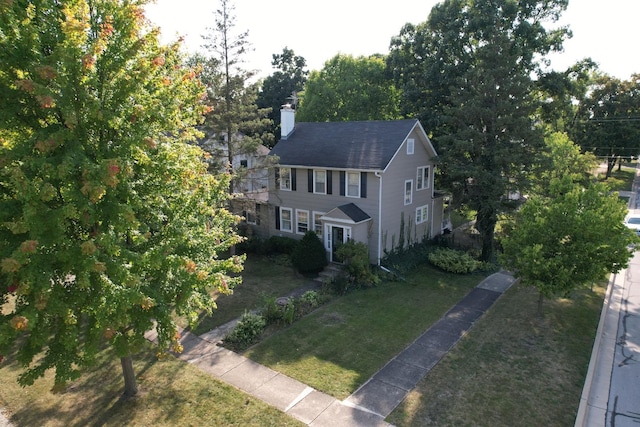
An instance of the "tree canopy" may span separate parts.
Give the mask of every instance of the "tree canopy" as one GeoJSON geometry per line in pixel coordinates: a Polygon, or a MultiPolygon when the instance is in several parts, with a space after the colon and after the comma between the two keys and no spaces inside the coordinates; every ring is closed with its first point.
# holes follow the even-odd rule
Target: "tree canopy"
{"type": "Polygon", "coordinates": [[[564,296],[576,288],[625,267],[633,253],[627,248],[637,240],[635,233],[624,226],[623,221],[627,212],[626,206],[615,193],[611,193],[604,183],[592,180],[585,183],[584,176],[592,169],[593,157],[581,155],[579,147],[574,144],[563,134],[549,135],[548,154],[552,171],[543,179],[546,183],[544,192],[532,195],[516,214],[515,222],[508,236],[502,240],[503,252],[501,259],[502,265],[512,271],[525,283],[536,287],[539,291],[541,307],[543,297],[564,296]]]}
{"type": "Polygon", "coordinates": [[[350,55],[338,54],[326,62],[320,71],[312,71],[306,84],[301,103],[297,113],[297,120],[304,121],[350,121],[373,120],[389,120],[399,118],[399,93],[392,80],[387,76],[384,57],[379,55],[354,57],[350,55]]]}
{"type": "Polygon", "coordinates": [[[67,381],[76,378],[104,343],[110,344],[122,361],[126,396],[138,391],[130,358],[144,339],[144,333],[156,326],[160,351],[181,349],[174,314],[186,316],[194,322],[202,309],[210,311],[215,307],[210,290],[228,291],[239,281],[226,273],[242,269],[242,258],[223,258],[224,251],[240,240],[234,230],[237,219],[225,209],[229,176],[208,174],[201,150],[187,143],[195,138],[194,126],[208,109],[201,101],[204,91],[193,69],[184,68],[178,45],[162,46],[157,41],[158,30],[149,27],[142,12],[144,2],[123,0],[0,2],[0,305],[0,354],[6,355],[13,348],[24,370],[18,381],[28,385],[53,367],[57,390],[67,381]]]}
{"type": "Polygon", "coordinates": [[[590,94],[579,106],[578,121],[572,132],[574,139],[585,150],[592,151],[598,156],[605,158],[608,164],[607,178],[610,174],[617,160],[637,156],[640,152],[640,74],[634,74],[629,81],[625,81],[605,75],[598,76],[592,84],[590,94]]]}
{"type": "Polygon", "coordinates": [[[303,91],[308,74],[306,68],[306,61],[303,57],[296,55],[293,50],[285,47],[281,54],[273,54],[272,66],[277,70],[272,74],[265,78],[262,83],[262,90],[258,93],[257,105],[261,108],[271,108],[268,117],[274,122],[271,131],[276,137],[279,141],[279,132],[276,132],[280,125],[280,110],[282,105],[288,102],[294,104],[298,101],[292,98],[296,97],[299,92],[303,91]]]}
{"type": "Polygon", "coordinates": [[[467,205],[477,212],[476,226],[482,238],[482,258],[488,262],[494,259],[494,232],[498,215],[509,207],[502,201],[509,191],[526,189],[530,170],[536,159],[535,153],[543,146],[542,131],[535,126],[534,115],[537,108],[533,94],[534,84],[531,76],[539,70],[545,54],[560,49],[567,29],[546,30],[544,23],[556,21],[567,5],[567,0],[540,1],[491,0],[482,2],[470,0],[447,0],[433,7],[427,23],[417,26],[406,26],[392,44],[389,65],[407,99],[407,104],[419,111],[419,116],[428,118],[426,125],[433,133],[433,140],[441,159],[440,167],[445,185],[454,194],[454,202],[467,205]]]}

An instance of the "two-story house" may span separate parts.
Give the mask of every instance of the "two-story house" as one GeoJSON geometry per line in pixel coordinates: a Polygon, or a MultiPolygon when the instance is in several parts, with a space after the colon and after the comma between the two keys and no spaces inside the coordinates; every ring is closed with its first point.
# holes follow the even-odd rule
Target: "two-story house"
{"type": "Polygon", "coordinates": [[[349,239],[367,243],[372,264],[379,262],[386,252],[442,234],[443,202],[433,188],[435,150],[418,120],[295,123],[295,111],[286,105],[282,110],[282,138],[269,154],[279,157],[279,166],[270,177],[268,212],[263,212],[269,234],[300,238],[309,230],[314,230],[324,243],[329,261],[336,261],[335,250],[349,239]]]}

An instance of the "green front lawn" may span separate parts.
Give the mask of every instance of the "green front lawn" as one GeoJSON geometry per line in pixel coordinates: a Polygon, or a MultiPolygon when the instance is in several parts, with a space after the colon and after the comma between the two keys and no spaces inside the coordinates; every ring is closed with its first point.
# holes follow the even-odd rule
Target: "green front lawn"
{"type": "MultiPolygon", "coordinates": [[[[241,316],[245,310],[251,310],[257,308],[262,304],[265,297],[281,297],[307,284],[310,279],[298,275],[292,267],[282,262],[280,258],[248,254],[244,270],[241,274],[243,278],[243,282],[233,290],[233,295],[219,295],[216,300],[217,306],[212,316],[203,316],[200,322],[194,331],[198,335],[209,331],[241,316]]],[[[185,322],[181,322],[180,326],[187,327],[185,322]]]]}
{"type": "Polygon", "coordinates": [[[592,291],[587,289],[576,292],[572,299],[547,300],[544,304],[545,317],[541,319],[537,314],[537,293],[533,288],[517,285],[508,290],[474,327],[417,386],[386,420],[397,426],[454,425],[499,426],[570,426],[574,424],[601,310],[606,283],[602,283],[592,291]]]}
{"type": "Polygon", "coordinates": [[[354,292],[335,300],[295,323],[290,327],[268,338],[246,352],[245,356],[342,400],[352,393],[393,357],[415,339],[482,280],[486,276],[478,274],[458,276],[444,273],[424,264],[406,276],[408,282],[385,282],[374,288],[354,292]]]}

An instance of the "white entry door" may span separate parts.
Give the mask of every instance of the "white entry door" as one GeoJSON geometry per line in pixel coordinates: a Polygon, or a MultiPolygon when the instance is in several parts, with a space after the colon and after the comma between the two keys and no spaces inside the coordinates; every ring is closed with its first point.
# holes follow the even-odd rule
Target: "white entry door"
{"type": "Polygon", "coordinates": [[[325,248],[330,253],[330,262],[341,262],[341,260],[337,257],[336,252],[339,247],[343,244],[347,242],[351,237],[351,227],[337,226],[338,225],[326,224],[325,227],[325,248]]]}

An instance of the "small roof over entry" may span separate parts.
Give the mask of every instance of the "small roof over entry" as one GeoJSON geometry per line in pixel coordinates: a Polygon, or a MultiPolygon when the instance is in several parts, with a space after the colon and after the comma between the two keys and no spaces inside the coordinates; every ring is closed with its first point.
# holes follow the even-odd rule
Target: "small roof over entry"
{"type": "Polygon", "coordinates": [[[353,224],[358,224],[367,221],[371,219],[371,217],[356,205],[352,203],[339,206],[333,209],[320,218],[323,220],[329,220],[341,222],[345,222],[353,224]]]}

